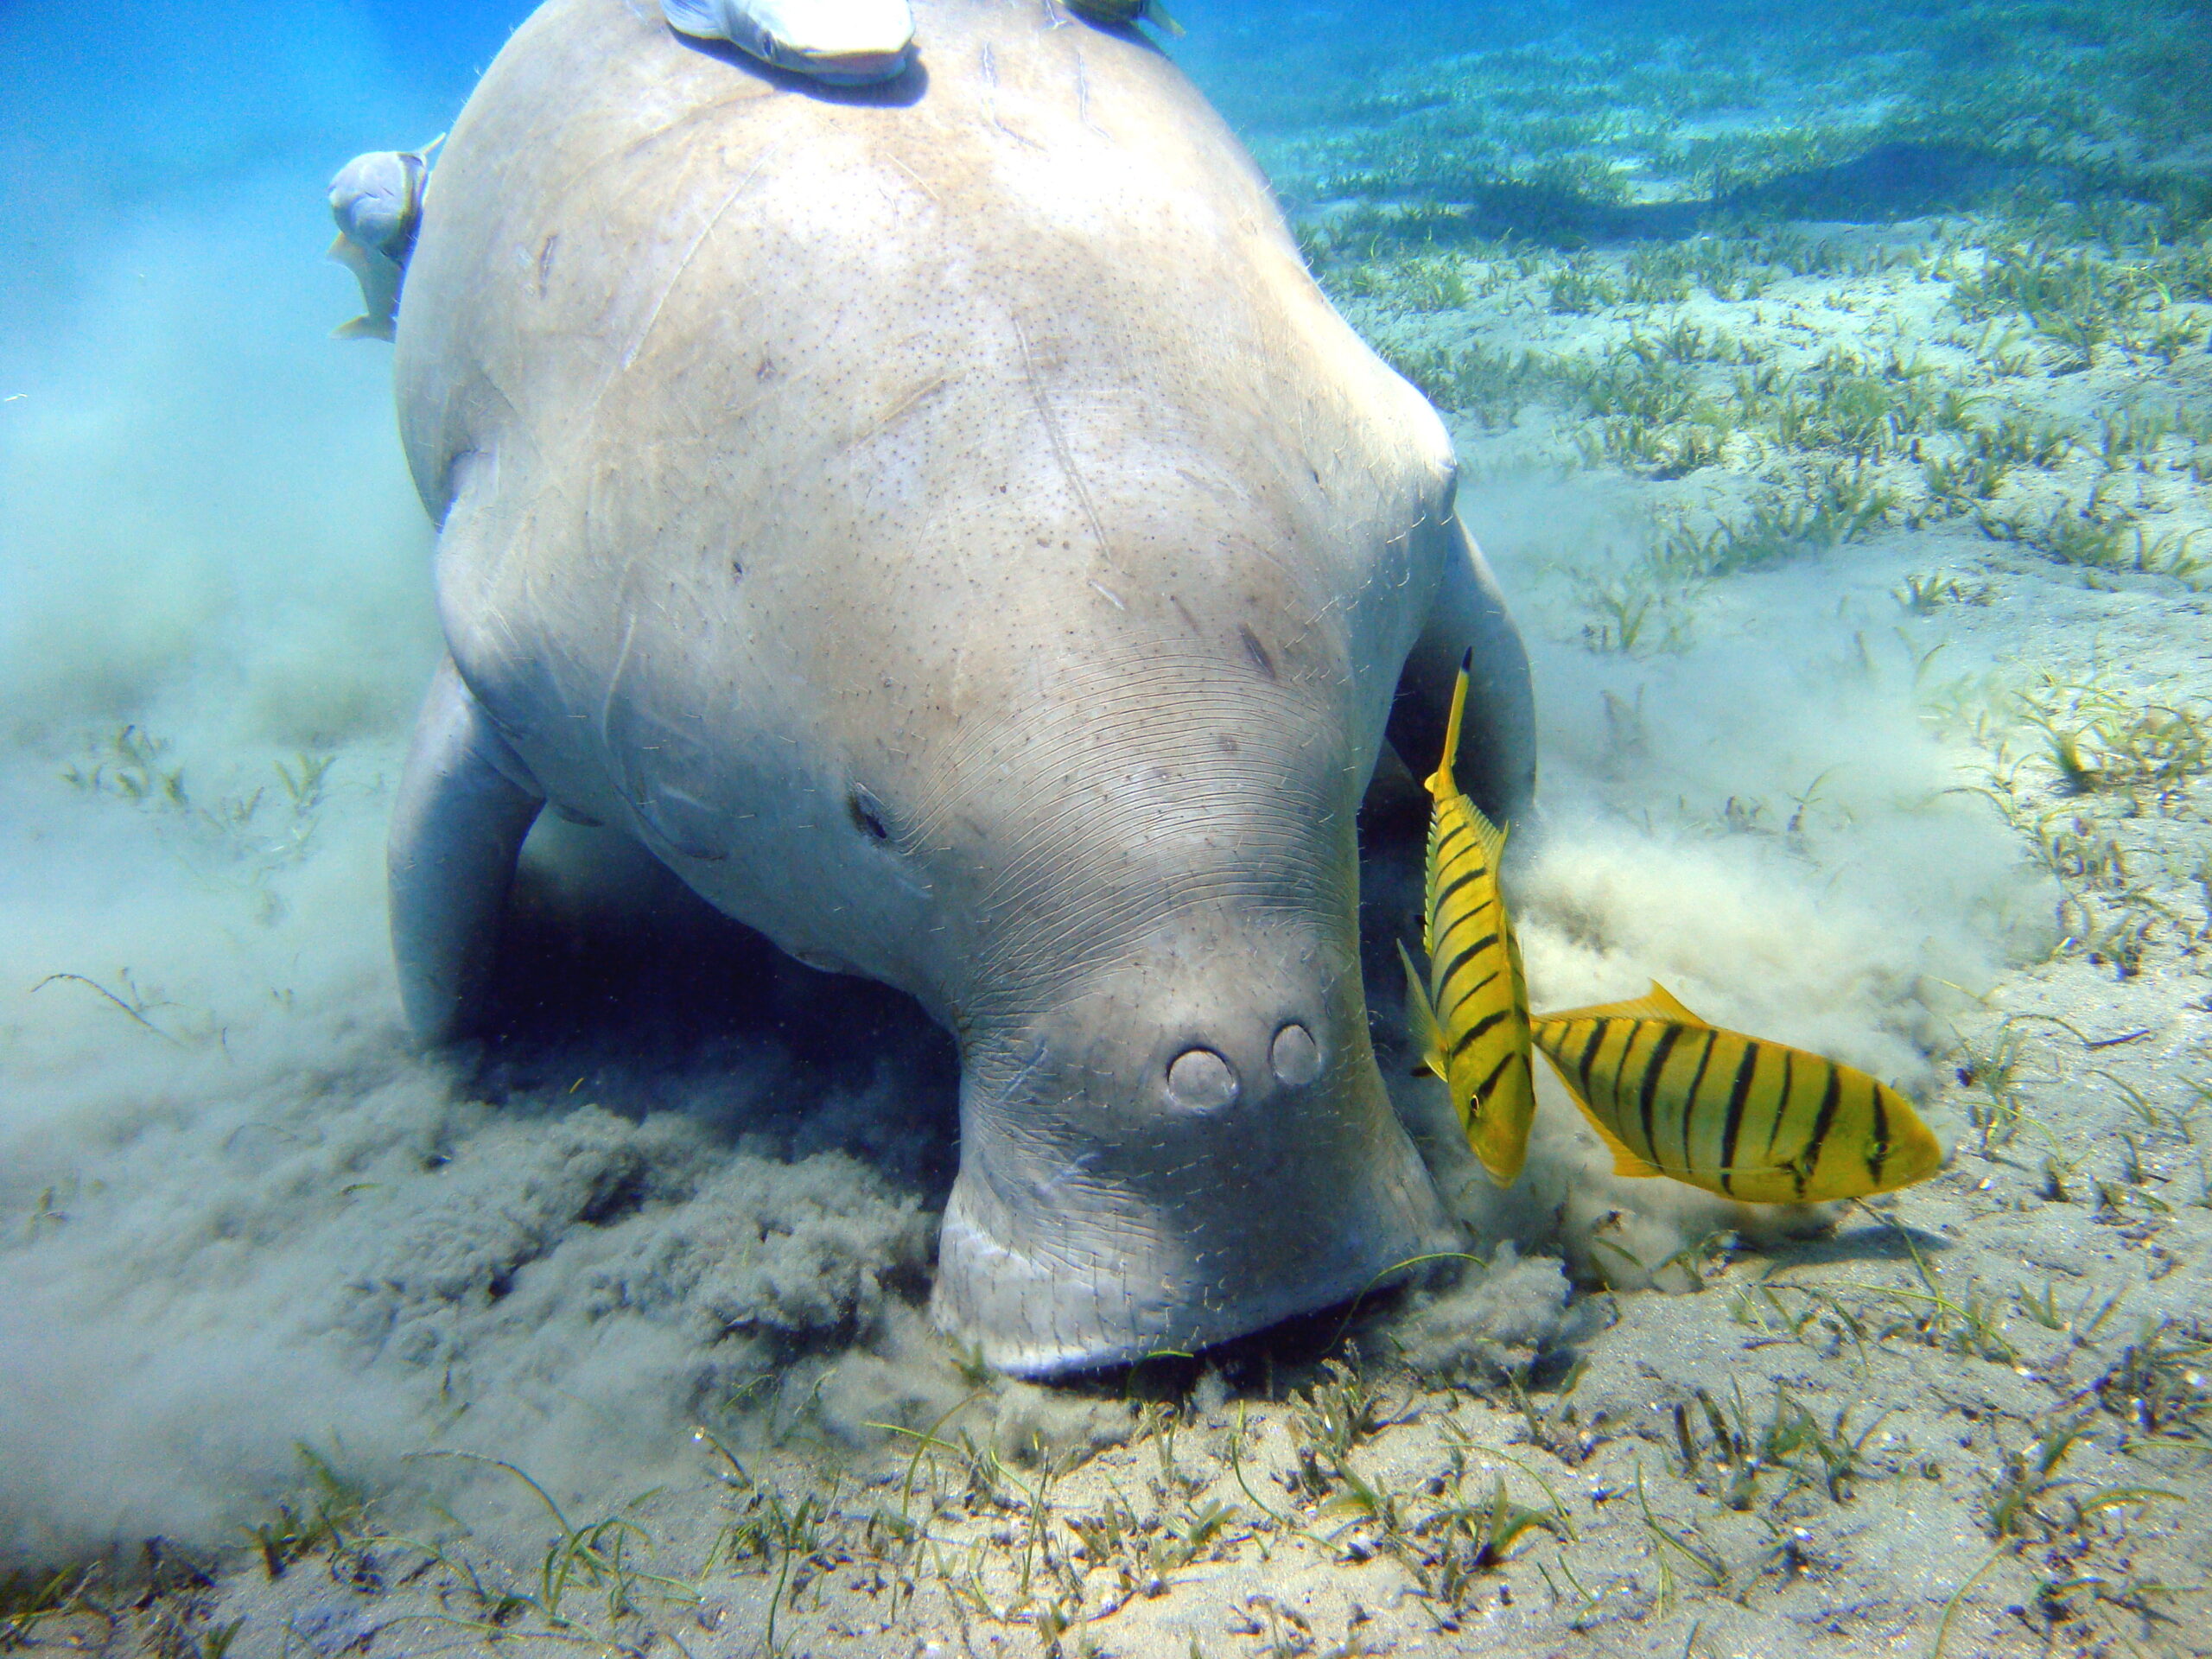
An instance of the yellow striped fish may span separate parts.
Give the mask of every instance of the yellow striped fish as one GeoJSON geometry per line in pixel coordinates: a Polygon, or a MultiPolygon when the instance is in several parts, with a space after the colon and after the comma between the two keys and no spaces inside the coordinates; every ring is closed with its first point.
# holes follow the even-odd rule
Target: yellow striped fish
{"type": "Polygon", "coordinates": [[[1855,1198],[1907,1186],[1935,1173],[1943,1159],[1937,1141],[1906,1097],[1858,1070],[1801,1050],[1710,1027],[1655,982],[1643,998],[1534,1016],[1533,1037],[1615,1157],[1615,1173],[1636,1178],[1663,1175],[1727,1198],[1761,1203],[1802,1203],[1855,1198]]]}
{"type": "Polygon", "coordinates": [[[1522,1170],[1535,1102],[1524,973],[1498,882],[1498,866],[1506,837],[1457,786],[1453,775],[1471,658],[1470,649],[1456,681],[1441,760],[1425,784],[1433,801],[1427,855],[1424,948],[1431,968],[1426,987],[1401,944],[1408,981],[1409,1009],[1421,1045],[1423,1066],[1444,1081],[1471,1149],[1496,1184],[1510,1186],[1522,1170]]]}

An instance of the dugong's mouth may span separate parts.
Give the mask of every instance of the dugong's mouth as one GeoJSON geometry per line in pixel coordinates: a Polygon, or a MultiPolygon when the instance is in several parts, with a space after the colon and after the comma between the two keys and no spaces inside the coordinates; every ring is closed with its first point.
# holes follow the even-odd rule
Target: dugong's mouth
{"type": "Polygon", "coordinates": [[[1191,1352],[1379,1287],[1419,1256],[1449,1245],[1449,1231],[1425,1166],[1392,1113],[1364,1042],[1296,1102],[1259,1100],[1241,1123],[1232,1105],[1199,1135],[1103,1146],[1058,1134],[1033,1112],[981,1113],[963,1100],[963,1165],[943,1221],[933,1310],[938,1323],[999,1370],[1039,1378],[1129,1362],[1163,1351],[1191,1352]]]}
{"type": "Polygon", "coordinates": [[[1367,1204],[1345,1205],[1333,1237],[1310,1237],[1263,1263],[1269,1271],[1259,1283],[1235,1283],[1225,1271],[1175,1259],[1181,1252],[1123,1251],[1115,1259],[1048,1256],[1014,1249],[980,1225],[957,1188],[944,1219],[934,1312],[941,1326],[977,1348],[987,1364],[1018,1377],[1043,1379],[1137,1361],[1160,1354],[1187,1354],[1383,1287],[1450,1241],[1425,1173],[1415,1168],[1403,1182],[1383,1181],[1367,1204]]]}

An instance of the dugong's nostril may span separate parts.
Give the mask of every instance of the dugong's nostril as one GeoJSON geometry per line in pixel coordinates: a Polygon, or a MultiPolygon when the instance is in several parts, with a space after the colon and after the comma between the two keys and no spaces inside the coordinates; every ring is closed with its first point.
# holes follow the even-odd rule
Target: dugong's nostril
{"type": "Polygon", "coordinates": [[[1226,1105],[1236,1097],[1239,1084],[1235,1071],[1219,1054],[1205,1048],[1192,1048],[1179,1055],[1167,1069],[1169,1091],[1178,1104],[1194,1109],[1211,1109],[1226,1105]]]}
{"type": "Polygon", "coordinates": [[[1293,1022],[1283,1027],[1274,1039],[1270,1057],[1272,1068],[1277,1079],[1285,1085],[1294,1087],[1310,1084],[1318,1077],[1322,1069],[1320,1053],[1313,1038],[1304,1026],[1293,1022]]]}

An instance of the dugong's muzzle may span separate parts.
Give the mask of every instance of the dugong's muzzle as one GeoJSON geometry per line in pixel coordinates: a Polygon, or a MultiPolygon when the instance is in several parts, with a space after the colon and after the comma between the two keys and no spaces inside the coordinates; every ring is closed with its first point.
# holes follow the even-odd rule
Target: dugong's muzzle
{"type": "Polygon", "coordinates": [[[1024,1020],[979,1022],[969,1033],[963,1071],[962,1167],[944,1219],[935,1306],[938,1321],[999,1370],[1034,1377],[1128,1361],[1160,1351],[1192,1351],[1357,1294],[1389,1279],[1394,1268],[1441,1244],[1446,1229],[1426,1170],[1391,1112],[1369,1042],[1357,957],[1349,941],[1322,943],[1300,927],[1199,914],[1176,918],[1129,957],[1092,973],[1046,1010],[1024,1020]]]}

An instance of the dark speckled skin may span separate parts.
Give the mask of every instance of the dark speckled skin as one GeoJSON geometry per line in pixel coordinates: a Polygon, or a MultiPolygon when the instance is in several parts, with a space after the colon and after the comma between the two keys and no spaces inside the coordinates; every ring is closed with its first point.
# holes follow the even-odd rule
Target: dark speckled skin
{"type": "MultiPolygon", "coordinates": [[[[709,900],[804,958],[905,987],[957,1033],[963,1052],[963,1163],[942,1236],[938,1317],[1002,1369],[1039,1376],[1224,1339],[1355,1293],[1440,1236],[1428,1177],[1389,1110],[1369,1045],[1357,952],[1355,813],[1387,726],[1429,753],[1460,651],[1472,639],[1483,665],[1462,776],[1499,811],[1524,801],[1534,772],[1525,660],[1485,570],[1452,514],[1453,461],[1436,415],[1344,327],[1309,279],[1256,169],[1173,64],[1134,35],[1089,28],[1034,0],[922,0],[917,69],[885,88],[836,94],[686,44],[644,3],[554,0],[517,32],[456,124],[433,184],[399,318],[402,429],[419,488],[442,526],[436,585],[452,659],[427,708],[393,827],[393,928],[410,1017],[433,1040],[465,1030],[519,837],[542,799],[634,834],[709,900]],[[1195,1047],[1226,1064],[1232,1097],[1185,1099],[1168,1068],[1195,1047]]],[[[1177,1073],[1220,1091],[1212,1061],[1177,1073]]]]}

